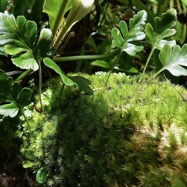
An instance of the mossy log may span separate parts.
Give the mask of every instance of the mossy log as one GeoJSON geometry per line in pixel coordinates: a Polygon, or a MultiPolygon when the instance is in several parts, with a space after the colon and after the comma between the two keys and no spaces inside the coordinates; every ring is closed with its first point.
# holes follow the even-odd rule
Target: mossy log
{"type": "Polygon", "coordinates": [[[107,88],[105,85],[106,75],[101,73],[96,75],[86,76],[91,82],[91,86],[93,90],[93,95],[87,95],[80,92],[75,88],[66,87],[62,90],[62,82],[57,78],[51,80],[46,83],[42,96],[44,111],[43,113],[36,111],[37,104],[28,108],[25,112],[29,119],[29,127],[27,123],[22,124],[23,132],[21,132],[23,143],[21,151],[24,156],[23,167],[30,167],[37,172],[38,170],[43,172],[43,181],[49,186],[74,187],[129,187],[133,186],[156,187],[183,187],[187,186],[187,104],[184,99],[187,95],[187,91],[182,86],[175,86],[167,81],[151,80],[153,81],[146,80],[138,84],[137,77],[128,77],[123,74],[111,74],[107,88]]]}

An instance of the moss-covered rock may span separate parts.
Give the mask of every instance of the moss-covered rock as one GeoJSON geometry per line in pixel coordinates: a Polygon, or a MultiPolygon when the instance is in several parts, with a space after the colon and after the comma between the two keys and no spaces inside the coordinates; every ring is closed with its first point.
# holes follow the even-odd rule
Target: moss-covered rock
{"type": "Polygon", "coordinates": [[[27,123],[22,124],[23,128],[23,134],[21,134],[23,142],[21,151],[25,159],[23,163],[23,167],[32,167],[34,171],[42,171],[43,180],[49,186],[74,187],[123,187],[128,186],[161,187],[182,187],[187,185],[187,104],[181,96],[185,97],[187,93],[185,89],[179,86],[174,86],[167,82],[160,82],[157,80],[138,83],[136,77],[129,78],[123,74],[114,74],[110,77],[108,87],[103,86],[107,77],[101,73],[96,75],[87,76],[91,81],[94,94],[90,96],[79,92],[76,88],[66,88],[61,92],[62,84],[59,79],[53,79],[46,84],[43,94],[44,113],[37,112],[37,104],[32,106],[25,112],[29,119],[29,127],[27,123]]]}

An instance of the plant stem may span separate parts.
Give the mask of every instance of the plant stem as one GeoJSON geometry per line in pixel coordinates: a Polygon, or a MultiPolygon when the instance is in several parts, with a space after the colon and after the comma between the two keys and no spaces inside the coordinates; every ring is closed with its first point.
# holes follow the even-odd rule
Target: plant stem
{"type": "Polygon", "coordinates": [[[179,13],[182,13],[182,10],[181,5],[179,0],[176,0],[177,4],[177,6],[179,13]]]}
{"type": "Polygon", "coordinates": [[[109,57],[114,56],[114,53],[110,53],[110,54],[94,55],[80,55],[74,56],[60,57],[56,57],[52,59],[56,62],[74,61],[81,60],[91,60],[100,59],[104,59],[109,57]]]}
{"type": "Polygon", "coordinates": [[[159,15],[159,12],[161,7],[163,3],[162,4],[162,0],[158,0],[157,3],[157,15],[159,15]]]}
{"type": "Polygon", "coordinates": [[[115,66],[118,62],[123,51],[121,51],[118,55],[111,69],[108,74],[105,84],[106,88],[107,87],[108,81],[112,72],[113,72],[115,66]]]}
{"type": "Polygon", "coordinates": [[[64,89],[65,85],[63,82],[62,85],[60,92],[59,93],[59,97],[58,95],[56,102],[58,107],[59,102],[58,104],[58,102],[61,96],[64,89]]]}
{"type": "Polygon", "coordinates": [[[24,117],[27,124],[30,132],[31,132],[30,124],[29,123],[27,118],[22,108],[20,106],[20,110],[23,116],[24,117]]]}
{"type": "Polygon", "coordinates": [[[18,107],[22,114],[25,119],[26,123],[28,124],[29,130],[30,131],[31,130],[30,125],[26,116],[24,112],[22,107],[18,105],[18,104],[14,98],[9,94],[9,96],[16,106],[18,107]]]}
{"type": "Polygon", "coordinates": [[[164,72],[164,69],[161,69],[153,75],[151,79],[153,79],[157,77],[163,70],[164,72]]]}
{"type": "Polygon", "coordinates": [[[165,0],[164,2],[161,0],[159,0],[157,10],[157,16],[159,16],[164,12],[166,11],[168,6],[170,2],[170,0],[165,0]]]}
{"type": "Polygon", "coordinates": [[[105,19],[106,18],[106,14],[109,7],[109,2],[107,0],[106,5],[106,7],[103,13],[103,15],[100,22],[99,21],[98,27],[100,27],[105,19]]]}
{"type": "Polygon", "coordinates": [[[154,47],[153,47],[150,52],[149,56],[148,57],[145,65],[142,73],[140,78],[138,82],[142,82],[141,81],[145,73],[147,67],[149,63],[153,53],[155,49],[154,47]]]}
{"type": "Polygon", "coordinates": [[[41,61],[42,61],[40,58],[38,65],[39,63],[39,98],[41,109],[41,111],[43,111],[42,98],[41,100],[42,86],[42,72],[41,61]]]}
{"type": "Polygon", "coordinates": [[[29,69],[25,71],[23,73],[17,77],[16,81],[20,81],[21,80],[31,73],[33,70],[29,69]]]}

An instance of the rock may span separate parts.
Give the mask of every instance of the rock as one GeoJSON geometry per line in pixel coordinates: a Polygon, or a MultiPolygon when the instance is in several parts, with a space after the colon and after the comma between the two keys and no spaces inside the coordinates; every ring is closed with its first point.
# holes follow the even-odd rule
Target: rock
{"type": "Polygon", "coordinates": [[[29,121],[29,125],[23,122],[23,143],[21,151],[27,161],[31,161],[36,163],[32,166],[33,171],[38,171],[40,167],[44,168],[48,178],[47,182],[48,186],[101,187],[136,186],[163,187],[174,186],[178,187],[187,186],[187,134],[186,130],[187,118],[187,103],[182,99],[186,97],[187,92],[183,87],[171,85],[168,81],[152,80],[148,80],[138,83],[138,77],[128,77],[123,74],[112,74],[106,88],[105,85],[106,75],[102,74],[87,76],[92,82],[93,95],[88,95],[81,93],[75,88],[66,87],[60,96],[62,84],[58,78],[53,79],[46,83],[42,96],[44,108],[44,112],[40,113],[33,106],[28,107],[25,112],[29,121]]]}

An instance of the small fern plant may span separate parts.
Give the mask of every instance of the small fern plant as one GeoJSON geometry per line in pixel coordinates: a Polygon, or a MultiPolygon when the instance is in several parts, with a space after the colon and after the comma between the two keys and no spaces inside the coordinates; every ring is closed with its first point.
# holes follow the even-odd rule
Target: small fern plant
{"type": "MultiPolygon", "coordinates": [[[[91,9],[94,0],[85,1],[83,0],[45,0],[44,5],[43,11],[48,14],[49,18],[50,28],[44,28],[39,32],[36,23],[33,21],[26,20],[25,16],[19,16],[15,19],[14,15],[10,15],[7,13],[0,13],[0,53],[6,56],[10,55],[12,63],[17,67],[26,71],[14,81],[11,77],[7,77],[5,72],[0,71],[0,82],[6,82],[6,85],[1,84],[0,89],[5,90],[4,87],[8,90],[9,99],[11,103],[5,105],[4,103],[7,103],[6,93],[1,91],[0,96],[0,115],[3,116],[15,117],[20,106],[24,106],[26,104],[18,103],[16,105],[11,96],[14,91],[16,96],[17,90],[15,91],[14,86],[18,87],[18,81],[27,75],[34,71],[39,71],[39,90],[41,110],[42,112],[42,101],[41,97],[42,83],[42,63],[48,67],[52,69],[61,77],[64,84],[68,86],[77,86],[85,92],[91,95],[92,91],[89,85],[89,81],[82,77],[78,76],[69,76],[64,73],[61,69],[53,60],[53,58],[57,52],[61,44],[62,44],[73,25],[87,15],[91,9]],[[66,18],[63,16],[69,12],[66,18]],[[10,86],[13,89],[9,89],[10,86]]],[[[20,93],[21,94],[27,92],[27,94],[30,93],[27,88],[20,93]]]]}
{"type": "MultiPolygon", "coordinates": [[[[120,21],[119,28],[116,27],[112,29],[111,33],[112,37],[112,42],[115,47],[120,49],[119,57],[124,52],[129,55],[134,56],[140,52],[144,49],[143,43],[147,43],[151,46],[151,50],[148,56],[142,73],[140,77],[139,82],[143,79],[146,69],[152,58],[154,63],[157,68],[157,72],[153,76],[154,79],[157,75],[166,70],[170,72],[173,76],[187,76],[187,70],[183,67],[187,67],[187,56],[186,54],[187,44],[185,44],[181,47],[177,45],[175,40],[171,38],[176,34],[176,28],[177,13],[175,9],[170,9],[160,16],[155,16],[152,22],[147,23],[147,12],[143,11],[139,11],[134,17],[130,19],[129,24],[129,31],[126,21],[120,21]],[[154,55],[156,51],[159,52],[158,55],[154,55]],[[140,42],[144,40],[144,42],[140,42]]],[[[118,63],[118,60],[115,62],[118,63]]]]}

